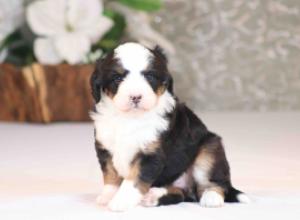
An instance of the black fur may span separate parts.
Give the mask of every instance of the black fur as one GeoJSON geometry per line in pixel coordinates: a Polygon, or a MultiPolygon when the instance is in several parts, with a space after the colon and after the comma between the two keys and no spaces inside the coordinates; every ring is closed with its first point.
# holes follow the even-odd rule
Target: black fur
{"type": "MultiPolygon", "coordinates": [[[[187,107],[183,104],[177,104],[177,105],[173,112],[166,116],[170,121],[170,126],[168,130],[162,134],[160,139],[161,143],[161,151],[158,151],[155,155],[158,159],[158,154],[161,154],[160,158],[164,158],[164,160],[154,160],[151,162],[143,164],[143,168],[141,170],[141,177],[148,182],[153,181],[152,186],[159,187],[168,185],[175,181],[176,179],[192,165],[199,152],[204,148],[207,148],[213,152],[216,161],[210,174],[210,181],[224,190],[225,196],[225,201],[232,202],[238,202],[236,196],[241,192],[236,190],[231,186],[230,175],[230,170],[221,141],[221,138],[217,135],[209,131],[200,119],[187,107]],[[153,169],[156,167],[162,167],[162,169],[153,169]],[[154,180],[153,176],[157,176],[158,177],[154,180]],[[157,172],[161,170],[159,174],[157,172]]],[[[178,196],[168,195],[162,200],[168,203],[178,201],[178,196]]],[[[142,156],[147,158],[147,154],[142,156]]]]}
{"type": "Polygon", "coordinates": [[[184,197],[182,195],[178,194],[169,194],[165,195],[160,198],[159,198],[158,202],[158,206],[165,205],[177,204],[184,201],[184,197]]]}
{"type": "Polygon", "coordinates": [[[197,156],[201,146],[202,145],[211,138],[215,136],[215,135],[208,131],[203,123],[183,104],[177,104],[177,105],[173,112],[168,115],[170,122],[170,126],[168,130],[161,135],[161,146],[165,155],[166,159],[164,162],[164,169],[156,180],[153,185],[156,186],[161,186],[172,183],[176,179],[191,166],[197,156]]]}
{"type": "Polygon", "coordinates": [[[220,138],[216,138],[211,140],[211,145],[214,146],[213,149],[214,154],[215,158],[215,162],[210,174],[210,181],[217,184],[217,185],[222,187],[225,191],[225,193],[228,191],[231,186],[230,177],[230,170],[229,165],[226,158],[223,146],[222,145],[221,140],[220,138]]]}
{"type": "Polygon", "coordinates": [[[123,69],[116,58],[114,58],[114,52],[111,52],[103,58],[99,59],[96,64],[95,70],[91,76],[90,80],[90,84],[92,89],[92,94],[94,98],[96,103],[98,103],[101,99],[101,95],[104,91],[112,95],[116,94],[119,85],[122,80],[127,74],[127,70],[123,69]]]}
{"type": "MultiPolygon", "coordinates": [[[[216,161],[210,174],[210,181],[223,188],[225,193],[225,201],[237,201],[236,196],[231,185],[230,178],[230,170],[221,141],[221,138],[217,135],[209,131],[200,119],[187,107],[183,104],[177,104],[173,112],[167,115],[170,122],[170,126],[168,130],[161,134],[161,151],[155,152],[155,159],[150,160],[146,159],[148,163],[144,163],[141,169],[141,178],[147,182],[152,181],[152,186],[159,187],[168,185],[175,181],[176,179],[192,165],[199,152],[205,147],[211,147],[211,151],[213,151],[216,161]],[[161,159],[158,161],[159,155],[161,159]]],[[[142,158],[152,158],[154,155],[143,155],[142,158]]]]}
{"type": "Polygon", "coordinates": [[[239,202],[237,198],[238,195],[241,194],[242,194],[242,192],[238,190],[233,187],[230,187],[226,193],[225,194],[225,202],[239,202]]]}
{"type": "MultiPolygon", "coordinates": [[[[173,93],[173,80],[170,74],[169,73],[167,66],[167,62],[168,63],[166,55],[164,54],[162,49],[158,46],[157,46],[152,50],[150,50],[152,53],[154,55],[149,67],[152,71],[153,72],[155,73],[161,84],[160,86],[164,86],[172,95],[173,93]]],[[[156,91],[156,90],[157,89],[153,90],[156,91]]]]}
{"type": "Polygon", "coordinates": [[[97,141],[95,141],[95,148],[98,160],[100,165],[103,172],[106,172],[107,170],[107,164],[109,160],[111,160],[112,157],[110,153],[106,149],[102,148],[101,144],[97,141]]]}
{"type": "Polygon", "coordinates": [[[158,151],[150,154],[140,154],[139,158],[140,162],[140,173],[139,177],[141,181],[152,184],[157,178],[158,176],[161,172],[163,168],[164,160],[164,154],[158,148],[158,151]]]}
{"type": "Polygon", "coordinates": [[[99,71],[100,66],[102,61],[100,60],[99,60],[96,65],[96,69],[95,70],[91,76],[90,81],[91,88],[92,90],[92,94],[95,101],[97,104],[100,101],[101,97],[102,80],[102,76],[100,72],[99,71]]]}

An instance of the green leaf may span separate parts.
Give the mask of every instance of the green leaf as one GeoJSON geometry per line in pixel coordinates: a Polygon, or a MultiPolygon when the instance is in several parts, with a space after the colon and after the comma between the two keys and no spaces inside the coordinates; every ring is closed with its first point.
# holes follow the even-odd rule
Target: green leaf
{"type": "Polygon", "coordinates": [[[105,52],[107,52],[111,50],[116,47],[119,43],[124,34],[126,26],[126,23],[124,17],[120,14],[110,10],[105,10],[104,13],[104,15],[110,18],[114,21],[114,25],[109,32],[107,32],[104,36],[93,48],[94,50],[100,48],[105,52]]]}
{"type": "Polygon", "coordinates": [[[126,22],[124,17],[120,14],[110,10],[105,10],[104,13],[104,15],[110,18],[114,21],[114,25],[111,29],[104,37],[104,38],[109,39],[119,40],[123,35],[126,27],[126,22]]]}
{"type": "Polygon", "coordinates": [[[31,45],[28,45],[28,42],[20,41],[12,47],[9,47],[8,50],[8,54],[5,60],[5,62],[13,63],[14,64],[19,66],[23,66],[31,63],[34,61],[34,57],[32,47],[31,45]]]}
{"type": "Polygon", "coordinates": [[[31,63],[34,61],[33,48],[32,42],[29,42],[29,41],[25,39],[20,30],[17,30],[11,34],[4,40],[2,46],[1,44],[0,50],[5,49],[3,48],[7,49],[8,54],[6,58],[5,57],[5,62],[7,62],[20,66],[26,65],[31,63]]]}
{"type": "Polygon", "coordinates": [[[119,0],[117,1],[123,4],[138,10],[149,11],[147,12],[155,11],[159,10],[162,6],[162,1],[160,0],[119,0]]]}
{"type": "Polygon", "coordinates": [[[20,32],[18,31],[16,31],[12,33],[7,36],[1,43],[0,47],[0,51],[4,49],[6,47],[10,45],[15,42],[19,41],[22,37],[20,32]]]}

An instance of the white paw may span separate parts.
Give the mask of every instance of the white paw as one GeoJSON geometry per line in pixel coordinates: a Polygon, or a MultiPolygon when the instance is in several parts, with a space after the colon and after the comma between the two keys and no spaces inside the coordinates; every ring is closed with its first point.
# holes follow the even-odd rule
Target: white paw
{"type": "Polygon", "coordinates": [[[117,191],[118,189],[118,187],[113,185],[104,185],[102,190],[99,196],[97,197],[96,202],[98,205],[102,206],[106,206],[110,201],[113,197],[117,191]]]}
{"type": "Polygon", "coordinates": [[[200,205],[204,207],[219,207],[223,206],[224,202],[224,198],[218,193],[214,191],[212,191],[206,190],[208,191],[204,191],[200,200],[200,205]]]}
{"type": "Polygon", "coordinates": [[[246,194],[242,193],[238,195],[237,194],[237,198],[239,202],[248,204],[251,203],[251,200],[246,194]]]}
{"type": "Polygon", "coordinates": [[[153,207],[158,205],[159,198],[167,194],[167,189],[162,187],[151,187],[149,191],[146,195],[145,194],[141,202],[141,205],[147,207],[153,207]]]}
{"type": "Polygon", "coordinates": [[[121,193],[117,193],[113,199],[109,202],[108,206],[111,211],[126,211],[135,207],[140,203],[142,197],[139,197],[135,195],[131,196],[131,195],[121,193]]]}
{"type": "Polygon", "coordinates": [[[135,207],[141,202],[142,196],[138,189],[135,188],[133,183],[132,181],[124,180],[119,190],[113,198],[109,203],[108,206],[110,210],[115,211],[125,211],[135,207]]]}

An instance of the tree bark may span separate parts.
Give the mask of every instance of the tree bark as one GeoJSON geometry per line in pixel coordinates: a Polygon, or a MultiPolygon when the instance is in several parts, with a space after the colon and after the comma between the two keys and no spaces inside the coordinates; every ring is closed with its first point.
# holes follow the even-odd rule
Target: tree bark
{"type": "Polygon", "coordinates": [[[89,121],[89,111],[92,109],[93,103],[89,81],[90,76],[93,70],[93,65],[83,65],[71,66],[67,64],[62,64],[54,66],[41,65],[36,63],[20,69],[10,64],[0,64],[0,120],[7,121],[35,122],[44,123],[59,121],[89,121]]]}

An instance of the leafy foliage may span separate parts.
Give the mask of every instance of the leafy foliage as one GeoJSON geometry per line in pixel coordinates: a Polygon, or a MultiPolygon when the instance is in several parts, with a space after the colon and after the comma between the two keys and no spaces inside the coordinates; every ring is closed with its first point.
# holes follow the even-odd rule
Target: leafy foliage
{"type": "Polygon", "coordinates": [[[33,47],[32,42],[28,41],[29,40],[25,38],[20,30],[16,30],[16,31],[7,36],[0,47],[0,51],[5,48],[7,51],[7,56],[5,60],[5,62],[13,63],[14,64],[20,66],[26,65],[32,63],[35,59],[34,60],[33,47]]]}
{"type": "Polygon", "coordinates": [[[110,10],[105,10],[104,13],[104,15],[110,18],[114,21],[114,25],[109,32],[105,34],[103,38],[92,48],[95,49],[96,49],[100,47],[104,52],[108,52],[109,51],[116,47],[119,43],[121,39],[124,34],[126,26],[126,22],[123,16],[120,14],[110,10]]]}
{"type": "MultiPolygon", "coordinates": [[[[7,51],[7,55],[5,61],[17,65],[21,66],[28,65],[35,61],[36,61],[33,50],[34,35],[31,33],[33,39],[26,38],[20,28],[6,37],[7,38],[0,43],[0,52],[5,49],[7,51]]],[[[104,15],[110,18],[114,21],[114,25],[109,32],[108,32],[95,44],[92,47],[91,53],[102,50],[104,54],[115,48],[121,41],[124,35],[126,27],[126,21],[124,17],[120,14],[112,10],[104,10],[104,15]]],[[[137,10],[142,10],[148,12],[152,12],[158,10],[162,7],[162,0],[114,0],[120,3],[137,10]]]]}
{"type": "Polygon", "coordinates": [[[138,10],[142,10],[150,12],[153,11],[159,10],[162,6],[162,1],[160,0],[117,0],[121,3],[128,6],[138,10]]]}

